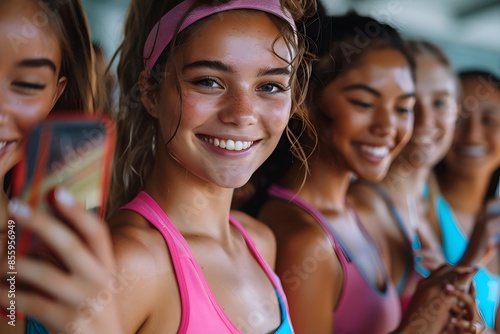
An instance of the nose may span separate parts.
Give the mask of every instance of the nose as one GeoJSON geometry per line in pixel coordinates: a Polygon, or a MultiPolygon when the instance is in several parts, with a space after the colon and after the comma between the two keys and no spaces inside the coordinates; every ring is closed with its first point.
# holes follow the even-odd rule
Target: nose
{"type": "Polygon", "coordinates": [[[241,127],[252,125],[256,123],[259,106],[258,100],[255,93],[251,90],[242,88],[238,88],[228,92],[226,98],[227,100],[219,114],[219,118],[223,123],[235,125],[241,127]]]}
{"type": "Polygon", "coordinates": [[[432,109],[429,104],[422,101],[417,100],[414,109],[414,116],[415,114],[414,123],[414,128],[425,129],[431,129],[435,127],[436,123],[435,116],[432,109]]]}
{"type": "Polygon", "coordinates": [[[460,138],[470,144],[478,144],[482,143],[484,130],[481,124],[481,120],[480,116],[478,112],[469,113],[469,116],[463,120],[463,121],[457,129],[460,133],[459,139],[460,138]]]}
{"type": "Polygon", "coordinates": [[[394,112],[388,107],[384,106],[376,109],[373,116],[371,130],[373,134],[379,137],[394,137],[396,134],[396,129],[397,117],[394,112]]]}

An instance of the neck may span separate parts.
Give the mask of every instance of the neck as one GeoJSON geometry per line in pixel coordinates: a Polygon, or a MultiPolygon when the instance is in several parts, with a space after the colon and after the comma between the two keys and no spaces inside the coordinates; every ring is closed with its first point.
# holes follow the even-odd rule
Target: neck
{"type": "Polygon", "coordinates": [[[480,212],[483,207],[483,201],[488,187],[491,174],[486,175],[489,177],[478,177],[458,175],[449,170],[445,170],[439,177],[438,180],[442,194],[454,209],[454,210],[476,214],[480,212]]]}
{"type": "Polygon", "coordinates": [[[413,194],[417,198],[421,197],[422,192],[430,173],[430,168],[424,167],[416,168],[402,165],[396,159],[390,169],[386,177],[381,181],[381,185],[391,193],[396,195],[401,194],[413,194]]]}
{"type": "Polygon", "coordinates": [[[342,166],[338,164],[327,162],[319,157],[317,153],[309,158],[310,173],[307,177],[305,182],[302,187],[303,176],[305,172],[301,162],[295,161],[291,168],[286,174],[282,182],[284,186],[298,193],[305,200],[316,208],[322,210],[341,212],[345,210],[345,200],[352,173],[342,166]]]}
{"type": "Polygon", "coordinates": [[[233,189],[220,187],[202,180],[175,163],[165,167],[155,162],[153,172],[146,185],[145,190],[159,205],[166,213],[182,234],[209,235],[214,238],[222,240],[229,237],[229,215],[233,189]]]}

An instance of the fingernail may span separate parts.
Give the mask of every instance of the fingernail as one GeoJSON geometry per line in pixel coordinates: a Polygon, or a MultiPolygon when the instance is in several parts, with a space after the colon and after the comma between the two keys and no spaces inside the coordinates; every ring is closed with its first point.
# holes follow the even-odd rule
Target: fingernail
{"type": "Polygon", "coordinates": [[[423,257],[419,255],[418,255],[414,257],[415,262],[421,262],[423,259],[423,257]]]}
{"type": "Polygon", "coordinates": [[[9,212],[17,217],[22,218],[30,218],[32,214],[32,210],[26,205],[22,202],[16,199],[13,199],[9,201],[8,206],[8,210],[9,212]]]}
{"type": "Polygon", "coordinates": [[[457,323],[457,319],[453,317],[450,319],[450,323],[455,324],[457,323]]]}
{"type": "Polygon", "coordinates": [[[455,286],[451,284],[445,284],[445,287],[444,287],[446,291],[451,292],[455,291],[455,286]]]}
{"type": "Polygon", "coordinates": [[[55,196],[58,202],[64,205],[69,207],[73,206],[76,202],[75,198],[70,192],[63,188],[57,188],[55,194],[55,196]]]}

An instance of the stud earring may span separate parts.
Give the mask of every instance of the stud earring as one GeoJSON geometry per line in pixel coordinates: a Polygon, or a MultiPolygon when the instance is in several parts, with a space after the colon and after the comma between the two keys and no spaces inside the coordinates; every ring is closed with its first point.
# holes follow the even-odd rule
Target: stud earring
{"type": "Polygon", "coordinates": [[[154,157],[156,154],[156,130],[155,126],[152,126],[152,131],[153,133],[151,147],[153,155],[154,157]]]}

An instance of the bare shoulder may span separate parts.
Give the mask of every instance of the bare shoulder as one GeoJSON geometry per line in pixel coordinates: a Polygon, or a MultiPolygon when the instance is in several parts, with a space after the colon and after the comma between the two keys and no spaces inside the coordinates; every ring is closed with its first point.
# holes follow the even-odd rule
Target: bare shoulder
{"type": "Polygon", "coordinates": [[[274,235],[270,228],[258,220],[240,211],[231,211],[231,215],[240,223],[249,234],[256,245],[259,251],[265,258],[271,266],[273,268],[274,268],[276,253],[276,243],[274,235]]]}
{"type": "Polygon", "coordinates": [[[122,210],[110,220],[111,230],[118,274],[122,277],[126,287],[119,297],[123,301],[120,305],[127,328],[134,332],[141,328],[147,328],[149,323],[157,323],[159,318],[158,309],[163,304],[163,309],[167,303],[170,310],[169,317],[173,318],[171,322],[175,327],[177,315],[180,311],[180,303],[176,277],[170,256],[169,250],[161,233],[141,216],[135,212],[122,210]]]}
{"type": "Polygon", "coordinates": [[[134,212],[124,210],[111,219],[111,231],[115,253],[119,265],[141,272],[155,274],[159,271],[164,272],[168,269],[173,270],[170,261],[164,261],[169,255],[169,251],[164,240],[162,235],[140,215],[134,212]],[[162,267],[157,267],[160,262],[163,262],[162,267]]]}
{"type": "MultiPolygon", "coordinates": [[[[343,281],[343,268],[334,246],[333,242],[314,217],[300,207],[283,200],[271,199],[263,207],[258,217],[272,228],[277,238],[277,249],[276,272],[280,277],[291,307],[292,317],[296,321],[306,318],[314,320],[304,320],[308,325],[318,320],[318,314],[322,314],[321,318],[327,322],[331,322],[331,312],[336,304],[342,291],[343,281]],[[316,314],[310,314],[311,310],[316,310],[316,314]]],[[[313,328],[306,325],[308,329],[313,328]]]]}
{"type": "Polygon", "coordinates": [[[271,199],[263,206],[259,214],[259,218],[270,227],[276,236],[277,242],[278,266],[282,263],[285,258],[292,258],[296,261],[301,262],[310,257],[322,257],[322,259],[333,264],[339,264],[332,242],[329,237],[313,216],[301,208],[286,201],[271,199]]]}

